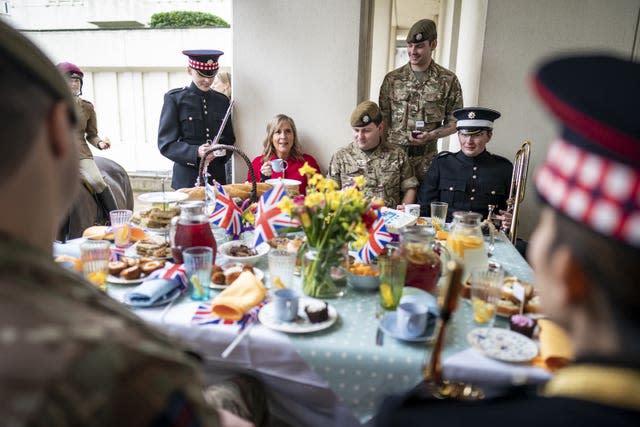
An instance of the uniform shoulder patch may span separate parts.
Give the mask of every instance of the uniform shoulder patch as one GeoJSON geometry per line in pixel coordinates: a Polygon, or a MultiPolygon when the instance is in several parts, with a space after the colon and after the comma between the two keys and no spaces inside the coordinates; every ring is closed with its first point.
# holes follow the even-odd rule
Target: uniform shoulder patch
{"type": "Polygon", "coordinates": [[[184,87],[176,88],[172,89],[167,92],[167,94],[171,94],[180,92],[187,89],[187,86],[182,86],[184,87]]]}
{"type": "Polygon", "coordinates": [[[455,154],[455,153],[448,151],[443,151],[439,153],[438,152],[437,158],[442,158],[455,154]]]}

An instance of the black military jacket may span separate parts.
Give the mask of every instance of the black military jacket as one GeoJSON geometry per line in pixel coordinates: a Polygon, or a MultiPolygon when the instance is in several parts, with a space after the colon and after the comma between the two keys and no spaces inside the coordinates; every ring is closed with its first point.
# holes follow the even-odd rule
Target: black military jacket
{"type": "Polygon", "coordinates": [[[512,173],[512,163],[506,158],[485,151],[476,157],[467,157],[461,150],[456,153],[442,152],[432,162],[421,185],[418,195],[418,202],[421,206],[421,215],[430,217],[430,202],[435,201],[448,202],[448,220],[452,219],[452,213],[456,211],[475,211],[486,217],[489,204],[497,205],[500,209],[506,209],[506,201],[508,197],[512,173]]]}
{"type": "MultiPolygon", "coordinates": [[[[194,186],[197,178],[200,161],[197,154],[198,148],[208,140],[213,140],[217,134],[229,105],[229,99],[224,95],[213,90],[205,92],[198,89],[192,82],[190,86],[171,90],[165,94],[160,120],[158,134],[158,146],[162,154],[174,162],[172,182],[172,188],[176,189],[194,186]]],[[[213,160],[209,165],[208,171],[211,177],[222,184],[226,183],[224,164],[232,153],[227,150],[227,155],[213,160]]],[[[232,145],[236,142],[230,117],[218,143],[232,145]]]]}

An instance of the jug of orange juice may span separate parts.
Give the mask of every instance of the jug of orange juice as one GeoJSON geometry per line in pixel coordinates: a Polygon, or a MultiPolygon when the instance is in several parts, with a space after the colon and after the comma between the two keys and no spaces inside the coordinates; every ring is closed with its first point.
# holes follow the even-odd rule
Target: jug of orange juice
{"type": "Polygon", "coordinates": [[[447,241],[447,246],[452,254],[464,263],[463,281],[467,279],[472,271],[479,269],[486,270],[488,263],[488,257],[481,229],[481,223],[482,217],[480,213],[456,211],[453,215],[453,221],[447,241]]]}

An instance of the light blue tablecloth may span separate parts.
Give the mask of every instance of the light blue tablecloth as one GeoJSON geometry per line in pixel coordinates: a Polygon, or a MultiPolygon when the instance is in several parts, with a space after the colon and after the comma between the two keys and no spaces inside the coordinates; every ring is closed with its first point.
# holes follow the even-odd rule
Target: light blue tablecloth
{"type": "MultiPolygon", "coordinates": [[[[413,343],[397,340],[390,336],[385,336],[383,346],[375,346],[375,338],[377,329],[376,308],[379,303],[378,293],[365,293],[348,289],[346,296],[329,301],[338,311],[340,318],[329,330],[307,335],[289,335],[290,340],[298,351],[317,373],[327,380],[331,388],[354,412],[361,421],[365,421],[372,416],[380,400],[390,393],[406,391],[417,384],[422,377],[422,367],[431,355],[431,346],[425,343],[413,343]]],[[[458,309],[449,323],[443,359],[467,348],[466,335],[474,327],[470,304],[461,300],[458,309]]],[[[503,238],[495,243],[492,259],[502,264],[508,274],[533,283],[533,271],[512,244],[503,238]]],[[[506,321],[498,317],[495,327],[506,327],[506,321]]]]}

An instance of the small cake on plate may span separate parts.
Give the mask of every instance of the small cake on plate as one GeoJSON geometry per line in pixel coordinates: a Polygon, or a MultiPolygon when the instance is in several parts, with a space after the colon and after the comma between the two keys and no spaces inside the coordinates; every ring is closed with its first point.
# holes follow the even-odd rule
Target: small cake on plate
{"type": "Polygon", "coordinates": [[[527,316],[519,314],[515,314],[509,317],[509,326],[512,331],[517,332],[530,338],[532,337],[536,324],[535,320],[527,316]]]}
{"type": "Polygon", "coordinates": [[[322,322],[327,321],[329,317],[328,310],[328,303],[321,301],[315,301],[305,306],[305,311],[311,323],[318,323],[322,322]]]}

